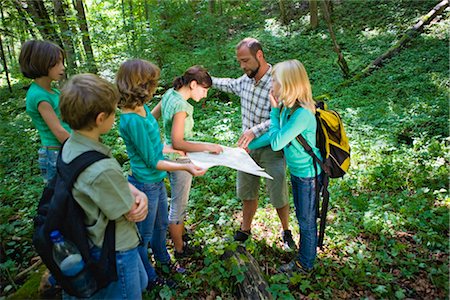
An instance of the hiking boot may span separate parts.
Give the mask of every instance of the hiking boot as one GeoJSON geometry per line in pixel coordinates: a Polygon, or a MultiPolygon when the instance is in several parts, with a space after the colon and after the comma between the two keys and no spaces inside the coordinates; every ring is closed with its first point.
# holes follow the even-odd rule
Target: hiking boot
{"type": "Polygon", "coordinates": [[[174,281],[170,279],[166,279],[161,277],[159,277],[152,281],[149,281],[148,283],[147,290],[150,291],[157,287],[163,288],[161,287],[167,286],[172,289],[176,288],[177,287],[177,283],[174,281]]]}
{"type": "Polygon", "coordinates": [[[307,270],[303,268],[298,260],[293,260],[287,264],[285,264],[281,266],[278,268],[278,272],[283,273],[289,276],[290,277],[295,273],[307,275],[308,274],[312,271],[311,270],[307,270]]]}
{"type": "Polygon", "coordinates": [[[174,274],[179,273],[181,274],[186,272],[186,269],[181,266],[177,263],[175,263],[171,261],[170,261],[166,263],[158,263],[158,269],[159,269],[161,273],[169,275],[170,274],[174,274]]]}
{"type": "Polygon", "coordinates": [[[180,260],[193,256],[197,253],[201,253],[202,249],[201,247],[193,246],[189,245],[186,243],[184,243],[183,250],[182,252],[174,251],[174,255],[175,259],[180,260]]]}
{"type": "Polygon", "coordinates": [[[248,239],[251,233],[251,231],[249,230],[244,230],[240,229],[235,232],[234,239],[235,241],[244,242],[248,239]]]}
{"type": "Polygon", "coordinates": [[[292,234],[290,230],[284,230],[282,234],[283,243],[283,247],[285,251],[290,251],[288,252],[295,251],[296,249],[296,245],[294,240],[293,239],[292,234]]]}

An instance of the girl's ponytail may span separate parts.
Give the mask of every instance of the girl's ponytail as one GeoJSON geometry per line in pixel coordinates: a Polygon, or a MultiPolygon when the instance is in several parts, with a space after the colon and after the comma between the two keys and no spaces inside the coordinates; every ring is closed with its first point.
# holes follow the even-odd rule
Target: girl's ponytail
{"type": "Polygon", "coordinates": [[[179,76],[178,78],[177,76],[173,82],[173,88],[176,90],[178,90],[185,85],[185,80],[184,76],[179,76]]]}

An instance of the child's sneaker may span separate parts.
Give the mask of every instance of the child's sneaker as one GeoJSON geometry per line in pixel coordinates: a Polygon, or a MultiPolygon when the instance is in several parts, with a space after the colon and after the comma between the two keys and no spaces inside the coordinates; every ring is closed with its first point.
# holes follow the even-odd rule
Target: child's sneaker
{"type": "Polygon", "coordinates": [[[307,270],[303,268],[298,260],[293,260],[287,264],[285,264],[281,266],[278,268],[278,272],[283,273],[284,273],[290,277],[294,274],[292,273],[304,274],[308,274],[312,271],[311,270],[307,270]]]}
{"type": "Polygon", "coordinates": [[[161,287],[167,286],[172,289],[173,289],[177,287],[177,283],[174,281],[170,279],[166,279],[161,277],[159,277],[155,279],[157,280],[149,281],[148,283],[147,290],[150,291],[157,287],[161,287]]]}
{"type": "Polygon", "coordinates": [[[251,234],[251,231],[249,230],[244,230],[240,229],[235,232],[234,239],[235,241],[244,242],[248,239],[251,234]]]}
{"type": "Polygon", "coordinates": [[[166,275],[179,273],[181,274],[186,272],[186,269],[179,265],[179,263],[175,263],[171,261],[170,261],[166,263],[162,263],[158,262],[157,264],[158,268],[162,274],[166,274],[166,275]]]}
{"type": "Polygon", "coordinates": [[[201,253],[202,250],[201,247],[192,246],[186,243],[184,243],[183,250],[183,252],[177,252],[175,249],[174,254],[175,259],[180,260],[190,257],[196,254],[197,253],[201,253]]]}
{"type": "Polygon", "coordinates": [[[292,234],[290,230],[286,230],[282,232],[283,243],[283,247],[285,251],[290,251],[288,252],[295,251],[296,249],[296,245],[294,240],[293,239],[292,234]]]}

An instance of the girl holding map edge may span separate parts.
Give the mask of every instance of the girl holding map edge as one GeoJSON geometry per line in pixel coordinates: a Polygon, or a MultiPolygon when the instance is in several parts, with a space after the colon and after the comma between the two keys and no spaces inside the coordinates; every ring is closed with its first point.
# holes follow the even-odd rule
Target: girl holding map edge
{"type": "MultiPolygon", "coordinates": [[[[202,152],[204,151],[216,154],[223,152],[222,146],[215,144],[197,143],[186,140],[192,138],[194,122],[193,117],[193,107],[187,100],[192,99],[197,102],[206,97],[208,90],[212,84],[212,80],[206,69],[201,66],[195,66],[189,67],[182,76],[176,78],[173,83],[173,88],[169,89],[163,96],[161,102],[161,106],[158,105],[152,112],[155,115],[162,114],[165,138],[166,144],[172,145],[173,149],[180,150],[186,152],[202,152]]],[[[185,234],[184,221],[186,214],[186,210],[192,179],[192,175],[185,171],[174,171],[169,173],[171,189],[171,198],[169,216],[169,232],[174,245],[175,259],[183,259],[195,253],[195,249],[187,244],[187,239],[185,234]]],[[[179,163],[188,163],[191,161],[187,157],[174,154],[170,158],[179,163]]]]}

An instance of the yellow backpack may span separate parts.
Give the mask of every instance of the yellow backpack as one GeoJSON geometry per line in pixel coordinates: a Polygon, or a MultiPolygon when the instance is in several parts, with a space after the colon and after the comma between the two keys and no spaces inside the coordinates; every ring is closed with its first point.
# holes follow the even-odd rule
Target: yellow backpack
{"type": "Polygon", "coordinates": [[[345,132],[341,117],[335,110],[328,110],[326,104],[322,101],[316,103],[316,112],[315,116],[317,121],[316,146],[321,152],[322,160],[317,157],[310,146],[301,134],[296,137],[297,141],[302,145],[307,153],[313,158],[315,173],[315,186],[318,186],[318,178],[317,163],[323,171],[322,180],[322,190],[316,189],[316,208],[317,214],[320,219],[320,227],[318,241],[318,246],[322,249],[326,222],[326,218],[329,200],[329,193],[328,188],[329,178],[338,178],[343,177],[348,170],[350,165],[350,148],[349,141],[345,132]],[[321,210],[320,207],[320,198],[322,197],[321,210]]]}

